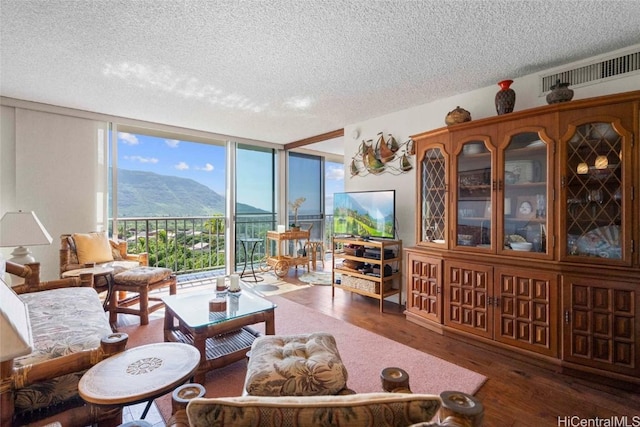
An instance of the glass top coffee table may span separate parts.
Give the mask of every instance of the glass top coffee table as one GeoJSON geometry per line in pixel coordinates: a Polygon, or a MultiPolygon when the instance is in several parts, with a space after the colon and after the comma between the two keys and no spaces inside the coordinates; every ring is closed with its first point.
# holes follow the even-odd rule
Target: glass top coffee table
{"type": "Polygon", "coordinates": [[[209,292],[167,296],[162,298],[165,305],[164,340],[168,342],[180,342],[194,345],[200,354],[200,364],[195,374],[194,381],[204,385],[206,372],[222,367],[244,358],[259,333],[248,326],[265,321],[265,333],[272,336],[275,332],[275,304],[253,293],[243,285],[240,292],[216,293],[214,289],[209,292]],[[210,311],[209,301],[217,297],[225,300],[226,308],[222,311],[210,311]]]}

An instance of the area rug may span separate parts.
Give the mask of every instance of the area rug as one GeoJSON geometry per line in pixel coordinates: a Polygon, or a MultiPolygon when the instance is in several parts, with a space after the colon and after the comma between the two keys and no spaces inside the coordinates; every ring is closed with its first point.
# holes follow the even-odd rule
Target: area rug
{"type": "Polygon", "coordinates": [[[303,282],[307,283],[311,285],[318,285],[329,286],[331,285],[332,275],[331,273],[319,271],[313,271],[306,273],[302,274],[298,279],[303,282]]]}
{"type": "Polygon", "coordinates": [[[264,280],[257,282],[251,282],[245,279],[243,279],[245,285],[251,288],[256,293],[262,296],[268,297],[282,294],[310,287],[312,285],[306,284],[297,284],[284,281],[279,278],[272,272],[266,272],[264,273],[256,274],[256,276],[264,280]]]}
{"type": "MultiPolygon", "coordinates": [[[[474,394],[486,380],[484,376],[446,361],[414,349],[340,320],[280,297],[276,296],[268,298],[277,304],[275,325],[277,334],[291,334],[317,332],[329,332],[335,336],[341,356],[349,373],[348,386],[360,393],[381,391],[380,373],[384,367],[398,366],[407,371],[410,377],[410,386],[413,392],[438,394],[446,390],[454,390],[474,394]]],[[[208,373],[204,385],[207,391],[206,397],[241,396],[247,362],[243,360],[208,373]]],[[[130,335],[128,348],[153,342],[163,342],[163,320],[157,319],[151,321],[148,326],[123,327],[119,330],[130,335]]],[[[171,410],[171,396],[167,395],[155,400],[157,407],[164,418],[168,420],[171,410]]],[[[263,324],[255,325],[256,330],[264,332],[263,324]]]]}

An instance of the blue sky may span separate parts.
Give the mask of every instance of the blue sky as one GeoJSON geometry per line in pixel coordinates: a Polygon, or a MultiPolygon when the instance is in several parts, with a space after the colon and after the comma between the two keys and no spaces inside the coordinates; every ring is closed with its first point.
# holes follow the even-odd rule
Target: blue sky
{"type": "MultiPolygon", "coordinates": [[[[123,169],[147,171],[163,175],[177,176],[194,180],[210,188],[219,194],[225,195],[225,147],[156,137],[138,134],[119,132],[118,137],[118,167],[123,169]]],[[[256,185],[256,181],[248,182],[252,174],[248,174],[244,177],[239,176],[238,188],[247,190],[238,194],[239,202],[248,204],[263,209],[270,209],[270,196],[260,185],[256,185]],[[245,178],[245,182],[240,181],[245,178]]],[[[331,195],[335,192],[342,192],[344,187],[344,174],[342,165],[328,163],[326,169],[326,194],[331,195]]],[[[257,156],[245,156],[243,158],[243,166],[249,170],[258,171],[265,167],[264,160],[257,156]]],[[[332,207],[326,202],[327,213],[332,213],[332,207]]]]}

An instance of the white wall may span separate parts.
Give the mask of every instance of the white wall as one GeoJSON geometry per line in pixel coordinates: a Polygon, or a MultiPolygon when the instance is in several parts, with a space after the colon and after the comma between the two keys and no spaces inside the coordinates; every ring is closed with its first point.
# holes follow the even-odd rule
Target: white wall
{"type": "MultiPolygon", "coordinates": [[[[1,123],[3,127],[0,143],[2,173],[0,205],[2,212],[19,210],[34,211],[53,239],[51,246],[35,246],[29,248],[40,263],[42,280],[51,280],[59,277],[59,236],[64,233],[104,229],[104,186],[106,174],[104,160],[107,124],[103,122],[19,108],[3,106],[1,112],[1,123]]],[[[8,259],[13,248],[2,248],[2,254],[8,259]]]]}
{"type": "MultiPolygon", "coordinates": [[[[416,172],[417,168],[415,155],[413,159],[414,168],[407,173],[396,176],[388,173],[377,175],[357,176],[349,178],[349,166],[352,158],[357,152],[362,140],[376,139],[379,132],[390,133],[400,142],[406,141],[410,136],[445,126],[444,119],[449,112],[459,106],[470,112],[472,119],[477,119],[495,116],[496,112],[494,103],[495,95],[500,88],[496,85],[432,102],[362,122],[345,126],[344,133],[345,191],[355,191],[396,189],[396,211],[398,227],[398,238],[403,240],[403,247],[413,246],[416,241],[416,190],[417,181],[416,172]],[[355,140],[350,136],[356,129],[361,135],[355,140]]],[[[604,95],[631,91],[640,89],[640,72],[632,75],[574,89],[574,100],[604,95]]],[[[511,87],[516,93],[515,111],[547,105],[545,97],[539,95],[539,73],[514,80],[511,87]]]]}

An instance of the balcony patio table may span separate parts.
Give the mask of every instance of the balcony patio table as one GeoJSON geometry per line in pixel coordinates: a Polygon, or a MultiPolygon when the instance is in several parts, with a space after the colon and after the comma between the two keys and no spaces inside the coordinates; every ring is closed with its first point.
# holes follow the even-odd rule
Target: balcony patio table
{"type": "Polygon", "coordinates": [[[256,276],[253,259],[254,255],[255,249],[259,243],[263,242],[263,239],[257,238],[249,238],[246,237],[237,239],[242,243],[244,254],[244,264],[242,272],[240,273],[240,277],[247,281],[255,282],[259,282],[264,280],[264,278],[256,276]],[[248,257],[250,260],[250,270],[247,270],[247,261],[248,257]]]}

